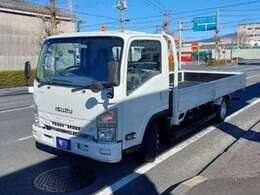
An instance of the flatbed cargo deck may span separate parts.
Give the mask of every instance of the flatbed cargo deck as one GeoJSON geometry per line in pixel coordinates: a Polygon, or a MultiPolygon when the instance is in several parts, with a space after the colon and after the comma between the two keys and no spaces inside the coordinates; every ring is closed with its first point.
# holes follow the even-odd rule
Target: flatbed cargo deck
{"type": "Polygon", "coordinates": [[[174,73],[170,73],[170,88],[173,93],[172,98],[173,115],[175,115],[174,120],[171,122],[176,125],[180,123],[179,116],[190,110],[206,103],[215,101],[217,99],[230,94],[245,87],[246,85],[246,74],[238,72],[230,72],[208,71],[199,71],[181,70],[178,75],[179,75],[178,81],[179,79],[177,90],[174,90],[174,73]]]}

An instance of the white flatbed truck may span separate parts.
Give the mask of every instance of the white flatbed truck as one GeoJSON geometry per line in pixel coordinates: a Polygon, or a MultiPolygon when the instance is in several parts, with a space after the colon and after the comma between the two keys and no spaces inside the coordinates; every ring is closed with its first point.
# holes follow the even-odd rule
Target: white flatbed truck
{"type": "Polygon", "coordinates": [[[233,92],[243,89],[246,85],[246,77],[245,73],[232,72],[194,71],[178,70],[178,65],[175,41],[171,36],[164,33],[160,34],[151,34],[125,31],[127,32],[85,32],[59,35],[48,38],[43,45],[37,68],[37,73],[34,85],[35,120],[32,129],[36,144],[45,145],[91,158],[102,162],[120,162],[123,152],[131,151],[138,148],[144,152],[145,160],[150,161],[154,160],[157,154],[159,137],[163,134],[173,135],[176,128],[189,119],[195,119],[202,112],[212,110],[219,121],[223,121],[227,113],[227,107],[230,96],[233,92]],[[168,56],[171,49],[174,56],[174,71],[169,73],[169,61],[168,56]]]}

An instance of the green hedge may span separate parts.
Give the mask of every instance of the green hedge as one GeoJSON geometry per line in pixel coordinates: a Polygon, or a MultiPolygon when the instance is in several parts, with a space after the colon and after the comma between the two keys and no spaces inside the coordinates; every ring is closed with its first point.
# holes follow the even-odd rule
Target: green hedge
{"type": "MultiPolygon", "coordinates": [[[[17,70],[13,71],[0,71],[0,88],[13,87],[25,86],[26,84],[26,82],[24,76],[24,71],[22,70],[17,70]]],[[[35,70],[32,70],[32,77],[28,82],[28,84],[32,84],[35,77],[35,70]]]]}
{"type": "Polygon", "coordinates": [[[226,64],[230,61],[226,60],[220,59],[222,60],[209,60],[208,62],[208,66],[221,66],[226,64]]]}

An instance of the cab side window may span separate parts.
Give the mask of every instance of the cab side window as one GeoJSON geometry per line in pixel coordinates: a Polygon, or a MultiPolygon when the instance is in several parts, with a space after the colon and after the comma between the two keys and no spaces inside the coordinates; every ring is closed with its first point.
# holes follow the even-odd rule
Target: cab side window
{"type": "Polygon", "coordinates": [[[129,50],[128,62],[127,79],[127,94],[131,93],[134,90],[140,86],[151,78],[161,73],[161,45],[160,41],[148,40],[136,40],[131,43],[129,50]]]}

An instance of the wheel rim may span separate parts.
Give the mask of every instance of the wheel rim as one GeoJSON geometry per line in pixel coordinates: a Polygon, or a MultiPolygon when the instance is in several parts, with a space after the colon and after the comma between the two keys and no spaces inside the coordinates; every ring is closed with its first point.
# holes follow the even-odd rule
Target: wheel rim
{"type": "Polygon", "coordinates": [[[226,115],[227,109],[227,107],[225,101],[222,101],[220,109],[220,115],[221,119],[224,119],[226,115]]]}

